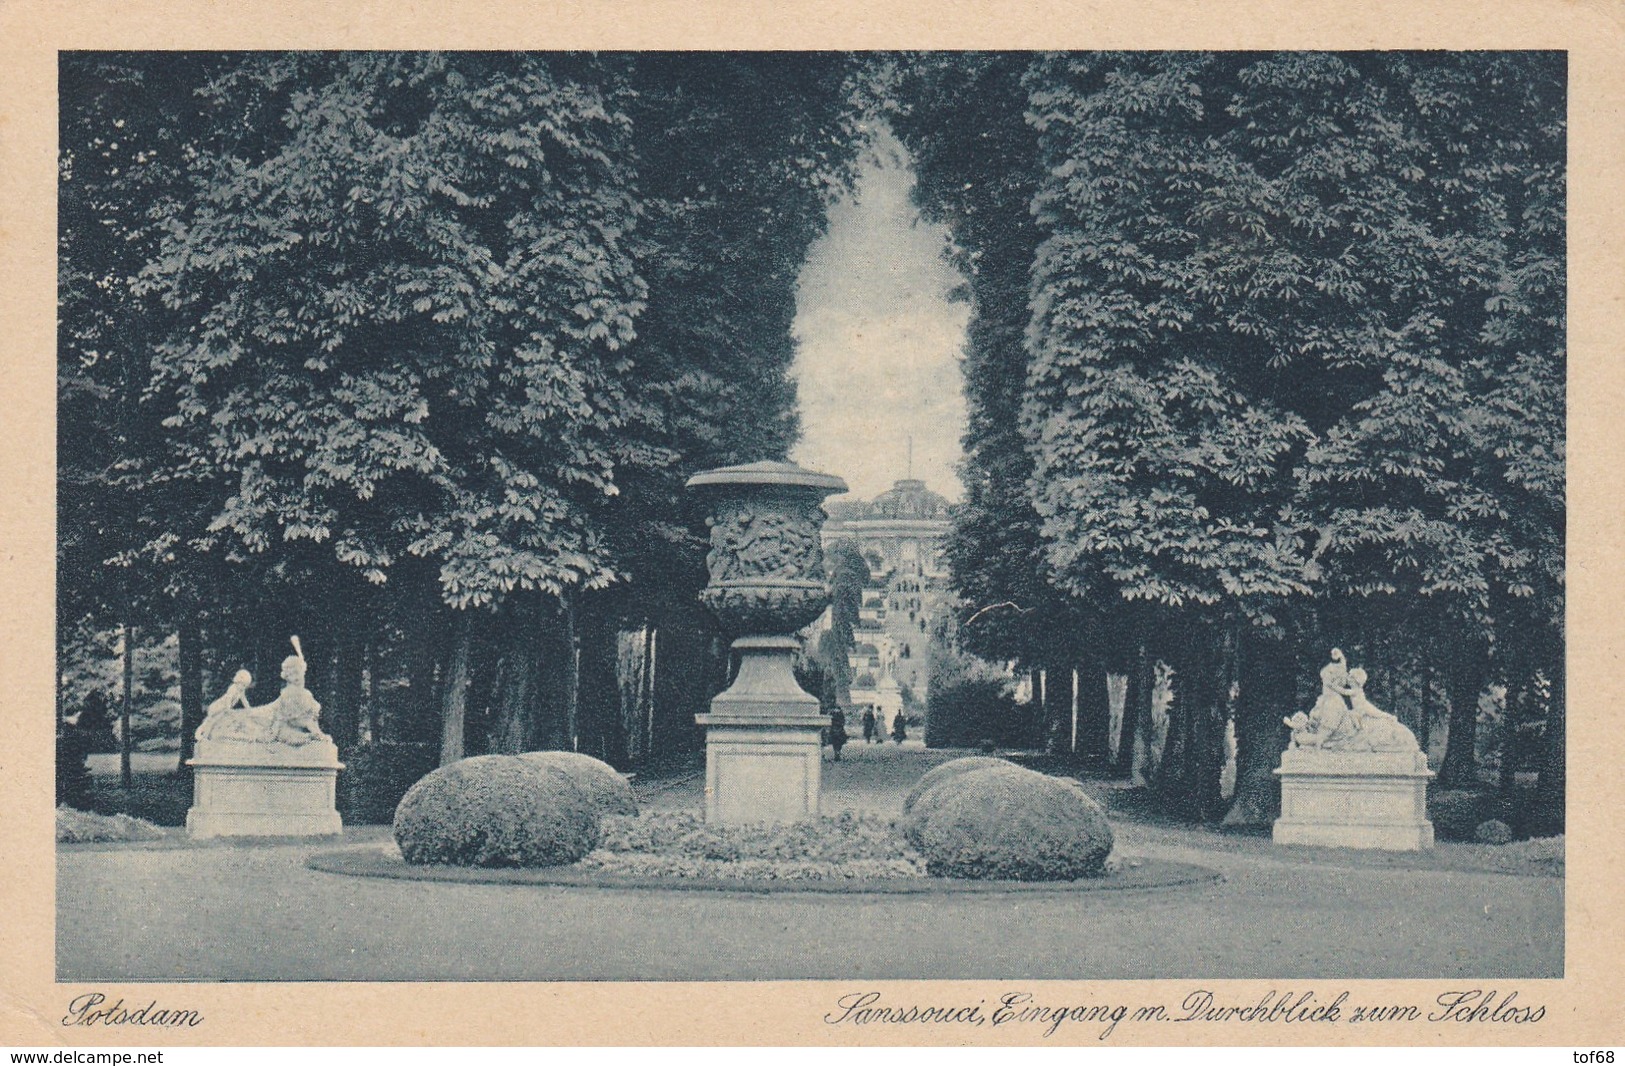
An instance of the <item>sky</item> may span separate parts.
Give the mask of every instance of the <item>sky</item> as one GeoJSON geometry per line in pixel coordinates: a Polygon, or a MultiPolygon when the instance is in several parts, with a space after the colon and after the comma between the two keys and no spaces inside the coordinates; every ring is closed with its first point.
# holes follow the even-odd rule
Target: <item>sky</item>
{"type": "Polygon", "coordinates": [[[803,466],[844,477],[856,497],[869,499],[907,475],[909,438],[913,438],[913,475],[953,501],[962,495],[956,472],[965,417],[960,357],[970,305],[948,300],[948,292],[962,280],[942,256],[949,238],[944,228],[923,223],[910,200],[914,178],[900,143],[886,131],[859,174],[854,194],[832,205],[827,233],[812,246],[799,280],[795,367],[801,410],[802,439],[790,456],[803,466]]]}

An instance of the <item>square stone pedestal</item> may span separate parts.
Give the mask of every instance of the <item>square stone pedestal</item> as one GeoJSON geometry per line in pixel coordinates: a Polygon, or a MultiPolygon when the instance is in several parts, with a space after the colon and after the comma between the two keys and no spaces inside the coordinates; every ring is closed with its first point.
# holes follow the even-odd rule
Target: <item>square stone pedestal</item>
{"type": "Polygon", "coordinates": [[[1426,755],[1421,752],[1340,752],[1296,747],[1283,752],[1281,767],[1275,771],[1282,785],[1282,816],[1274,824],[1273,839],[1276,843],[1391,850],[1425,850],[1434,846],[1434,832],[1426,811],[1426,787],[1433,774],[1428,770],[1426,755]]]}
{"type": "Polygon", "coordinates": [[[696,716],[696,721],[706,728],[706,819],[708,823],[725,824],[798,821],[818,815],[821,783],[821,731],[829,722],[823,714],[745,713],[713,713],[696,716]]]}
{"type": "Polygon", "coordinates": [[[255,752],[209,752],[207,743],[199,742],[199,756],[187,761],[194,774],[194,803],[187,815],[188,834],[193,837],[332,836],[342,833],[342,820],[336,809],[336,775],[341,768],[335,747],[329,742],[255,752]]]}

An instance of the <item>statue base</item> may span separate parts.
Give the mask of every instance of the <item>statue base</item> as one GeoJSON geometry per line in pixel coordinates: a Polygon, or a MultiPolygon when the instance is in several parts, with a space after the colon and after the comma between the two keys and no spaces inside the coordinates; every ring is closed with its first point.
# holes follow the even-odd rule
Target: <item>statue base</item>
{"type": "Polygon", "coordinates": [[[794,680],[792,657],[799,644],[793,637],[746,637],[734,642],[733,648],[741,653],[741,667],[732,686],[712,700],[711,713],[696,716],[696,722],[706,728],[706,821],[713,824],[782,823],[807,819],[820,813],[822,730],[829,724],[816,699],[804,692],[794,680]]]}
{"type": "Polygon", "coordinates": [[[194,803],[187,815],[188,835],[195,838],[226,837],[334,836],[342,833],[342,820],[336,809],[336,776],[343,766],[338,760],[336,747],[329,741],[319,741],[296,747],[250,743],[199,741],[197,755],[187,762],[194,774],[194,803]]]}
{"type": "Polygon", "coordinates": [[[1274,843],[1405,851],[1432,849],[1435,834],[1426,812],[1426,788],[1433,775],[1428,769],[1426,755],[1421,752],[1341,752],[1296,747],[1283,752],[1281,767],[1275,771],[1282,786],[1282,816],[1273,824],[1274,843]]]}
{"type": "Polygon", "coordinates": [[[821,732],[827,724],[827,717],[786,714],[735,716],[712,713],[695,717],[706,729],[706,821],[714,824],[787,823],[817,816],[821,786],[821,732]]]}

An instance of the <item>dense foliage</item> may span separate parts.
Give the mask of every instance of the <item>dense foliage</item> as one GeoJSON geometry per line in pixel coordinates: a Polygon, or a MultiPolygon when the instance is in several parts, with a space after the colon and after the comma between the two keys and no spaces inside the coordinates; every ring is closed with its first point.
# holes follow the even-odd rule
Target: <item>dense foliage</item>
{"type": "Polygon", "coordinates": [[[953,220],[976,305],[967,354],[967,493],[950,555],[965,608],[967,645],[1035,665],[1142,665],[1164,658],[1174,668],[1177,723],[1162,782],[1193,813],[1220,814],[1216,768],[1224,718],[1236,714],[1242,747],[1245,821],[1266,817],[1269,761],[1282,745],[1277,720],[1333,643],[1349,648],[1383,672],[1381,696],[1424,727],[1441,688],[1452,708],[1446,780],[1473,780],[1478,693],[1494,680],[1508,687],[1515,718],[1543,720],[1551,742],[1546,767],[1560,791],[1564,484],[1564,67],[1549,53],[1104,53],[906,60],[907,119],[899,123],[922,168],[921,194],[937,217],[953,220]],[[949,122],[942,86],[976,87],[975,105],[949,122]],[[1061,618],[1070,633],[1094,633],[1095,655],[1050,636],[1061,618]],[[976,215],[1002,219],[991,235],[978,230],[976,215]],[[973,148],[998,143],[996,164],[973,148]]]}
{"type": "Polygon", "coordinates": [[[579,748],[614,758],[694,742],[692,715],[720,683],[727,661],[692,595],[704,581],[702,529],[680,486],[698,468],[785,455],[796,434],[790,329],[797,271],[859,149],[848,56],[456,53],[71,53],[62,57],[61,630],[68,661],[115,625],[179,634],[184,736],[201,717],[203,690],[242,665],[268,683],[293,632],[313,651],[311,682],[341,748],[361,742],[437,743],[448,761],[471,751],[579,748]],[[642,630],[649,690],[626,709],[615,678],[619,631],[642,630]]]}
{"type": "MultiPolygon", "coordinates": [[[[1565,66],[1557,53],[572,53],[64,53],[60,67],[58,630],[65,702],[122,687],[127,711],[150,670],[108,674],[106,648],[175,646],[182,746],[223,677],[246,666],[267,690],[292,632],[312,651],[310,681],[338,744],[432,745],[448,763],[468,753],[573,748],[620,764],[697,744],[693,715],[727,679],[726,645],[693,596],[704,581],[702,524],[680,487],[698,468],[785,455],[798,430],[791,365],[797,274],[875,120],[892,127],[915,163],[922,214],[949,227],[972,313],[966,343],[965,495],[946,549],[960,608],[932,670],[936,720],[959,740],[1064,747],[1074,706],[1080,751],[1124,771],[1151,722],[1156,677],[1173,678],[1167,740],[1152,784],[1186,814],[1255,823],[1269,818],[1281,725],[1333,644],[1372,671],[1371,693],[1421,735],[1447,728],[1441,784],[1517,793],[1520,771],[1539,770],[1541,802],[1518,831],[1561,824],[1564,728],[1565,66]],[[1018,720],[995,679],[966,667],[959,649],[1034,672],[1039,713],[1018,720]],[[1219,795],[1225,721],[1235,722],[1241,772],[1234,804],[1219,795]],[[1121,735],[1111,739],[1106,674],[1128,677],[1121,735]],[[1506,692],[1480,727],[1480,695],[1506,692]]],[[[843,703],[865,562],[834,551],[835,621],[803,672],[829,703],[843,703]]]]}

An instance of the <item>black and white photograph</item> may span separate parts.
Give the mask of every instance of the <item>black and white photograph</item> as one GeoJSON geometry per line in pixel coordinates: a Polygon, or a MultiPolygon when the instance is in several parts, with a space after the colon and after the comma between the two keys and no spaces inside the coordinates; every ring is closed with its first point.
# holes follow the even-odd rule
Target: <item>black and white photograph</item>
{"type": "MultiPolygon", "coordinates": [[[[1567,875],[1568,822],[1607,833],[1592,786],[1621,749],[1577,655],[1617,655],[1604,629],[1574,644],[1570,443],[1619,452],[1570,364],[1570,302],[1613,285],[1573,264],[1575,170],[1580,80],[1569,45],[1403,45],[1135,47],[965,47],[535,47],[535,26],[500,47],[251,46],[74,46],[51,51],[54,188],[40,192],[54,238],[54,379],[30,349],[47,436],[22,438],[51,493],[28,503],[50,556],[26,607],[53,656],[10,720],[55,742],[32,776],[30,810],[54,803],[55,847],[39,853],[42,1008],[74,1040],[187,1039],[244,984],[289,1004],[383,981],[403,1019],[421,988],[661,997],[665,985],[789,986],[781,1043],[1130,1043],[1531,1043],[1625,1021],[1597,996],[1596,951],[1620,941],[1615,902],[1567,875]]],[[[501,1043],[659,1041],[658,1034],[558,1028],[539,1015],[514,1019],[501,1043]]],[[[1594,880],[1618,844],[1617,831],[1576,848],[1594,880]]],[[[1618,324],[1590,317],[1585,358],[1600,360],[1618,324]]],[[[736,1021],[717,1040],[760,1042],[736,1021]]]]}

